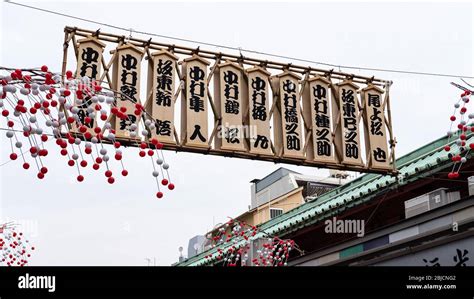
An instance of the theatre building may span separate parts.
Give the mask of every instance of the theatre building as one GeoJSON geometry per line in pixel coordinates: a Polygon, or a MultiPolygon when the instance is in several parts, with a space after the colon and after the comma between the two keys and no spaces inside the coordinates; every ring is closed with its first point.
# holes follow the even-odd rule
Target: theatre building
{"type": "MultiPolygon", "coordinates": [[[[444,149],[448,137],[442,137],[398,159],[397,166],[399,172],[397,176],[373,174],[366,174],[339,186],[335,186],[312,196],[303,196],[301,203],[290,209],[285,209],[262,222],[255,223],[261,232],[281,238],[294,240],[301,251],[292,251],[287,266],[368,265],[399,266],[474,266],[474,176],[474,163],[471,158],[463,165],[458,178],[449,180],[447,175],[453,169],[453,164],[444,149]]],[[[230,245],[225,243],[212,245],[208,237],[200,253],[187,259],[183,259],[177,266],[195,266],[218,265],[223,261],[204,257],[220,249],[224,250],[230,245]]],[[[467,143],[474,142],[474,137],[468,137],[467,143]]],[[[452,151],[457,149],[457,144],[451,144],[452,151]]]]}

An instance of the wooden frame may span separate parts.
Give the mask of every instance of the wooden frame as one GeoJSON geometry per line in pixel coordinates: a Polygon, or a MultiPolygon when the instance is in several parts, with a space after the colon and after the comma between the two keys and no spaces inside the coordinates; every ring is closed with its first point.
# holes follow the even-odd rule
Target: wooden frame
{"type": "MultiPolygon", "coordinates": [[[[206,146],[195,146],[183,144],[189,133],[181,124],[181,134],[177,135],[180,130],[173,126],[173,137],[176,144],[164,143],[164,149],[229,157],[233,157],[324,168],[363,172],[369,172],[395,175],[397,172],[395,162],[395,150],[396,140],[393,133],[390,104],[389,89],[392,83],[391,81],[334,71],[283,63],[236,55],[191,48],[134,38],[71,27],[65,27],[65,33],[63,49],[62,71],[64,76],[67,68],[69,43],[72,41],[77,58],[76,37],[86,38],[92,36],[104,43],[113,43],[115,48],[126,43],[144,51],[147,59],[151,59],[151,50],[165,50],[179,58],[175,65],[179,81],[176,82],[173,100],[175,104],[181,94],[182,99],[186,100],[185,78],[186,76],[178,66],[187,61],[194,55],[211,62],[211,66],[208,70],[206,81],[208,106],[213,114],[215,124],[209,124],[211,132],[208,137],[206,146]],[[273,75],[288,72],[305,76],[300,82],[299,97],[301,101],[304,88],[308,81],[316,77],[323,77],[328,80],[331,99],[339,99],[337,84],[347,80],[359,84],[361,89],[368,85],[376,86],[384,91],[383,109],[385,122],[388,133],[390,167],[385,169],[371,169],[367,160],[361,166],[337,163],[342,160],[342,148],[335,142],[337,129],[341,127],[340,117],[336,117],[333,122],[332,137],[335,155],[335,162],[322,162],[307,158],[285,157],[281,146],[275,145],[274,140],[270,140],[271,154],[263,154],[216,148],[213,142],[222,119],[221,112],[216,105],[209,87],[218,66],[224,62],[239,64],[243,69],[242,73],[245,83],[248,79],[247,70],[258,67],[265,71],[274,71],[273,75]]],[[[305,141],[312,138],[312,123],[309,114],[305,112],[307,105],[302,105],[301,110],[302,125],[305,141]]],[[[114,87],[109,71],[115,58],[113,55],[109,62],[101,61],[103,70],[99,81],[114,87]]],[[[267,117],[271,118],[281,113],[277,92],[273,92],[271,97],[273,100],[267,117]]],[[[121,138],[120,140],[124,145],[137,146],[137,139],[121,138]]],[[[364,107],[358,102],[359,114],[358,123],[365,117],[364,107]]],[[[246,125],[248,116],[248,107],[244,108],[242,125],[246,125]]],[[[145,100],[144,107],[149,106],[150,95],[147,90],[147,95],[142,96],[145,100]]],[[[303,152],[308,151],[308,144],[304,142],[303,152]]],[[[335,113],[341,113],[338,106],[332,106],[337,108],[335,113]]],[[[271,83],[270,90],[275,91],[271,83]]]]}

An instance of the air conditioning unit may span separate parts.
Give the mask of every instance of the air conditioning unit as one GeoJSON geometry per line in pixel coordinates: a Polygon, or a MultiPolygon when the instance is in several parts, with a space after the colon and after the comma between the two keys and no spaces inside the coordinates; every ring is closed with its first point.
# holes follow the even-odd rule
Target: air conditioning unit
{"type": "Polygon", "coordinates": [[[470,196],[474,195],[474,176],[472,176],[468,178],[468,188],[469,194],[470,196]]]}
{"type": "Polygon", "coordinates": [[[405,218],[409,218],[429,211],[443,206],[458,200],[460,199],[460,191],[450,192],[446,192],[449,190],[446,188],[440,188],[435,190],[412,199],[405,201],[405,218]]]}

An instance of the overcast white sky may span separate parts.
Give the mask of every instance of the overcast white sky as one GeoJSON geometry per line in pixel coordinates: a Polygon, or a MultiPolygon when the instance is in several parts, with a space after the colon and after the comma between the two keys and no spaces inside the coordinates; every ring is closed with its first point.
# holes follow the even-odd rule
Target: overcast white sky
{"type": "MultiPolygon", "coordinates": [[[[280,166],[272,163],[181,153],[165,152],[176,189],[161,200],[155,199],[156,188],[150,175],[151,165],[138,158],[137,150],[133,149],[124,157],[130,176],[119,184],[109,185],[97,174],[81,184],[75,183],[75,176],[64,160],[52,155],[47,159],[51,168],[46,180],[38,181],[34,172],[25,172],[18,161],[0,167],[0,221],[13,220],[22,223],[22,229],[28,233],[37,250],[31,260],[31,265],[147,265],[145,258],[156,258],[158,265],[169,265],[177,260],[179,246],[187,247],[189,238],[208,231],[212,226],[246,210],[250,202],[250,180],[263,177],[280,166]]],[[[138,30],[245,48],[337,64],[459,74],[473,76],[473,5],[468,2],[400,2],[396,3],[354,2],[243,2],[237,3],[205,2],[176,2],[48,1],[20,2],[138,30]]],[[[449,127],[451,108],[459,93],[449,82],[456,79],[361,71],[349,72],[394,80],[391,93],[394,129],[398,141],[396,153],[400,156],[443,135],[449,127]]],[[[0,6],[1,20],[0,43],[0,65],[15,67],[37,67],[44,64],[59,72],[62,58],[63,28],[67,25],[96,30],[96,25],[42,13],[2,2],[0,6]]],[[[2,132],[0,139],[0,165],[8,159],[7,140],[2,132]]],[[[307,174],[327,175],[327,171],[304,167],[286,166],[291,169],[307,174]]],[[[102,27],[102,31],[120,34],[124,32],[102,27]]],[[[185,43],[161,39],[161,41],[179,44],[185,43]]],[[[202,46],[212,50],[225,50],[202,46]]]]}

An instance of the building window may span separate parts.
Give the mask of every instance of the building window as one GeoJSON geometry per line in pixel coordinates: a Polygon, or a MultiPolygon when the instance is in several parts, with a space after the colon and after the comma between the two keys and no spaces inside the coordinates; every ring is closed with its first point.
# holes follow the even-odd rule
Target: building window
{"type": "Polygon", "coordinates": [[[270,208],[270,219],[272,219],[282,214],[283,214],[283,209],[274,208],[270,208]]]}

